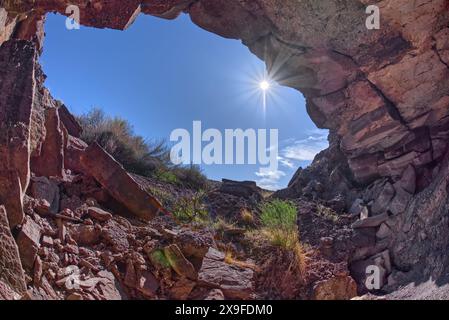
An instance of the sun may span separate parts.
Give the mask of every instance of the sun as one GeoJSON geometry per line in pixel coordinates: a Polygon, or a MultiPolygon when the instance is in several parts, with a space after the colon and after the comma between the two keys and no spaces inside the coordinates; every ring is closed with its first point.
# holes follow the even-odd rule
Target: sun
{"type": "Polygon", "coordinates": [[[260,87],[262,91],[267,91],[270,87],[270,83],[268,81],[264,80],[260,82],[260,87]]]}

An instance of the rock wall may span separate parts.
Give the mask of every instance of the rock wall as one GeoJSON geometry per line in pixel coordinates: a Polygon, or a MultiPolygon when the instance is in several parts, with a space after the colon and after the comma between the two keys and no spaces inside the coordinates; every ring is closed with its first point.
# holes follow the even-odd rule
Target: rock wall
{"type": "MultiPolygon", "coordinates": [[[[81,8],[81,23],[92,27],[126,29],[140,12],[172,20],[182,12],[188,13],[194,23],[207,30],[228,38],[240,39],[251,51],[265,61],[271,77],[281,84],[298,89],[306,96],[308,112],[317,125],[331,130],[331,150],[335,150],[337,162],[329,161],[331,151],[318,157],[316,175],[327,178],[320,184],[310,185],[311,178],[298,171],[286,193],[302,195],[307,191],[334,196],[329,190],[342,183],[336,190],[358,198],[353,211],[362,218],[354,227],[374,228],[374,232],[381,232],[375,245],[356,254],[359,261],[380,259],[387,265],[383,249],[389,248],[393,264],[401,272],[409,271],[414,266],[425,268],[426,263],[435,264],[439,275],[446,266],[443,252],[449,245],[444,235],[449,232],[445,218],[447,195],[444,157],[449,136],[449,0],[414,1],[404,0],[302,0],[130,0],[124,1],[52,0],[34,1],[1,0],[0,5],[0,33],[1,55],[0,82],[1,92],[13,92],[0,97],[2,131],[14,139],[1,142],[2,156],[6,158],[0,185],[0,200],[4,203],[12,226],[21,223],[21,199],[28,183],[30,152],[40,154],[50,149],[47,139],[43,140],[46,128],[38,125],[44,113],[36,111],[49,96],[43,88],[36,90],[33,73],[40,73],[36,62],[21,55],[37,55],[41,47],[43,32],[42,28],[45,12],[56,11],[63,14],[70,3],[81,8]],[[380,30],[368,30],[365,25],[367,17],[365,10],[370,3],[380,7],[381,25],[380,30]],[[19,74],[14,68],[15,59],[34,62],[19,66],[24,69],[19,74]],[[25,85],[11,87],[10,78],[25,85]],[[429,236],[426,227],[436,232],[429,236]],[[412,179],[413,189],[407,188],[408,184],[412,179]],[[420,241],[428,244],[416,247],[420,241]]],[[[83,151],[83,146],[73,148],[75,156],[63,161],[77,166],[77,153],[83,151]]],[[[66,133],[64,143],[77,140],[66,133]]]]}

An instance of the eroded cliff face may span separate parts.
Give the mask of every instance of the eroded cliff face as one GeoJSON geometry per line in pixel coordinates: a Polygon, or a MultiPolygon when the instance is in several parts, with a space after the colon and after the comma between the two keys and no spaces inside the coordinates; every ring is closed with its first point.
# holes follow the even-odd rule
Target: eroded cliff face
{"type": "MultiPolygon", "coordinates": [[[[101,28],[126,29],[140,13],[171,19],[185,11],[198,26],[224,37],[238,39],[265,62],[272,78],[282,84],[298,89],[306,97],[308,112],[318,127],[331,129],[330,149],[319,156],[312,167],[296,174],[284,196],[292,197],[301,195],[324,196],[330,201],[338,194],[352,201],[357,198],[352,211],[363,218],[353,227],[376,234],[375,241],[355,252],[352,261],[356,273],[358,265],[381,258],[383,267],[390,274],[395,267],[401,277],[414,267],[421,276],[441,276],[447,267],[445,249],[449,247],[447,216],[447,183],[449,179],[444,161],[449,135],[449,0],[418,1],[400,0],[343,0],[335,1],[321,0],[138,0],[116,1],[58,0],[26,1],[2,0],[0,4],[0,41],[2,52],[0,60],[5,67],[0,70],[2,93],[0,104],[2,123],[1,131],[16,142],[2,141],[0,145],[4,159],[0,199],[6,204],[11,226],[17,225],[23,219],[22,198],[29,181],[29,160],[49,152],[62,156],[55,139],[69,141],[67,133],[53,137],[50,146],[43,147],[46,129],[40,118],[55,119],[51,112],[39,113],[39,108],[47,109],[53,103],[42,83],[41,74],[35,58],[29,59],[24,56],[38,56],[42,43],[44,14],[55,11],[64,15],[68,4],[80,7],[81,24],[101,28]],[[374,3],[380,8],[381,26],[379,30],[367,30],[365,7],[374,3]],[[34,61],[32,65],[20,64],[24,72],[14,73],[16,60],[34,61]],[[9,112],[12,105],[18,114],[9,112]]],[[[390,277],[390,285],[394,285],[394,277],[390,277]]]]}

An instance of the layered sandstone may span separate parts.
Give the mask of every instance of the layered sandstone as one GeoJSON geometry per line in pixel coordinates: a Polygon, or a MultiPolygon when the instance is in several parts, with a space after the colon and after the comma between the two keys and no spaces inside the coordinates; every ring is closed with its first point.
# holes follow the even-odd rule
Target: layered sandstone
{"type": "MultiPolygon", "coordinates": [[[[319,127],[330,129],[330,148],[318,156],[311,168],[298,171],[287,190],[280,192],[277,196],[294,198],[303,196],[315,199],[323,198],[338,211],[350,209],[356,221],[352,225],[356,244],[349,260],[353,274],[359,274],[367,264],[375,264],[384,271],[383,285],[393,287],[400,279],[443,275],[448,266],[445,250],[449,245],[448,226],[444,214],[447,210],[447,143],[449,136],[449,1],[367,0],[318,1],[276,0],[143,0],[111,1],[65,0],[23,1],[1,0],[0,5],[0,134],[0,204],[4,204],[11,229],[26,224],[23,201],[30,179],[30,171],[51,178],[47,184],[58,187],[67,169],[84,173],[94,180],[91,193],[101,201],[129,211],[138,217],[148,220],[162,210],[158,201],[145,194],[128,174],[104,152],[94,146],[88,148],[78,139],[79,129],[65,108],[53,100],[45,88],[37,59],[42,44],[44,15],[52,10],[65,15],[67,5],[77,5],[80,9],[81,24],[101,28],[126,29],[140,13],[171,19],[183,12],[188,13],[194,23],[207,30],[228,38],[240,39],[251,51],[265,61],[271,77],[280,83],[297,89],[305,95],[308,113],[319,127]],[[365,7],[375,3],[380,9],[382,27],[378,30],[368,30],[365,25],[366,18],[365,7]],[[117,171],[123,183],[118,185],[111,178],[117,171]],[[126,193],[122,185],[128,185],[136,192],[126,193]],[[51,168],[43,167],[44,160],[52,164],[51,168]]],[[[334,249],[338,244],[327,238],[325,248],[334,249]]]]}

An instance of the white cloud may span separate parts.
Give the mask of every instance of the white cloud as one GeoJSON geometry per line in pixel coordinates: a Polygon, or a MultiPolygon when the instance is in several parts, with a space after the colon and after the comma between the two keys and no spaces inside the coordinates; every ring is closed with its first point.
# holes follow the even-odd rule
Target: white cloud
{"type": "Polygon", "coordinates": [[[305,165],[297,162],[312,161],[318,153],[328,147],[327,137],[328,133],[327,130],[316,129],[307,133],[310,135],[304,139],[292,139],[292,138],[282,141],[280,149],[280,154],[277,159],[280,165],[285,168],[286,172],[280,170],[270,170],[266,168],[261,168],[254,174],[260,178],[256,181],[259,186],[265,189],[272,190],[277,190],[281,188],[280,181],[285,176],[295,170],[301,165],[305,165]]]}
{"type": "Polygon", "coordinates": [[[272,190],[276,190],[280,188],[279,184],[279,180],[286,175],[286,173],[280,170],[271,170],[267,168],[259,168],[259,172],[255,172],[256,176],[260,177],[260,179],[256,181],[259,186],[265,189],[272,190]]]}
{"type": "Polygon", "coordinates": [[[296,161],[312,161],[317,154],[328,146],[327,135],[327,131],[323,130],[315,130],[305,139],[298,140],[289,143],[289,145],[282,149],[281,152],[282,157],[288,159],[296,161]]]}

